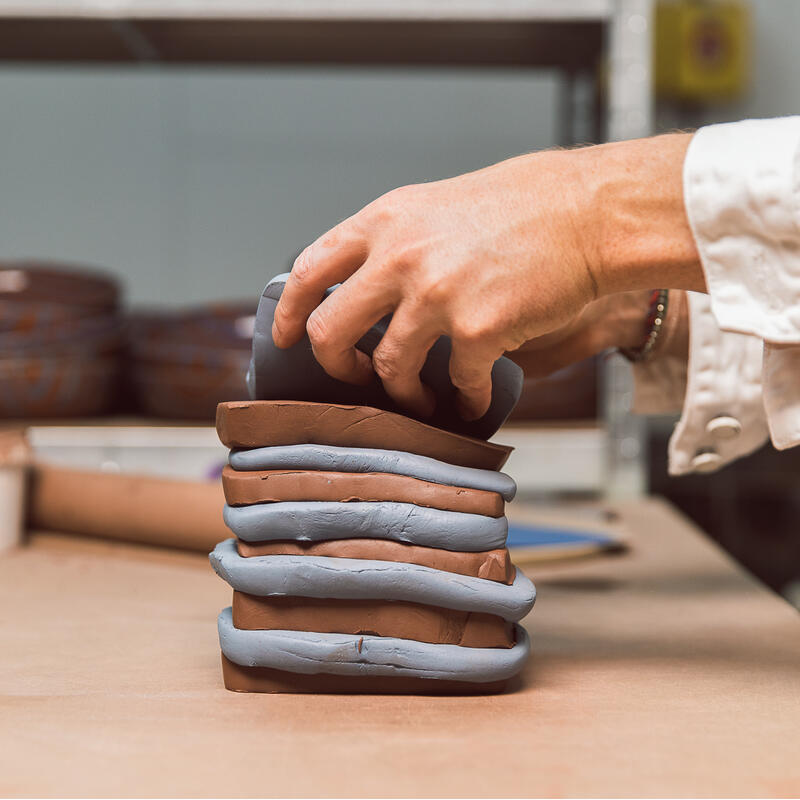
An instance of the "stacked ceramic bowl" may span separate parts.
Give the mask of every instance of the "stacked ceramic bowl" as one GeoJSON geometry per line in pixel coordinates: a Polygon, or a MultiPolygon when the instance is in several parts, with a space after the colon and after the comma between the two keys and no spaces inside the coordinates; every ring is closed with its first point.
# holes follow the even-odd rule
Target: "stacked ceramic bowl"
{"type": "Polygon", "coordinates": [[[245,380],[250,356],[255,306],[244,303],[209,305],[178,312],[140,313],[132,317],[129,341],[129,380],[140,410],[147,415],[158,417],[213,420],[218,402],[248,397],[245,380]]]}
{"type": "Polygon", "coordinates": [[[119,357],[124,341],[124,323],[119,307],[119,288],[115,281],[92,271],[56,264],[32,262],[6,262],[0,264],[0,417],[68,417],[100,414],[110,409],[116,399],[120,362],[119,357]]]}
{"type": "Polygon", "coordinates": [[[219,544],[210,557],[214,569],[233,589],[233,603],[218,619],[225,687],[240,691],[426,693],[481,693],[502,691],[520,671],[529,654],[529,640],[519,622],[533,607],[535,587],[510,561],[505,544],[508,527],[503,505],[514,497],[514,480],[498,471],[508,454],[508,448],[437,429],[397,414],[365,407],[303,402],[257,401],[221,403],[217,415],[218,436],[232,451],[223,475],[226,524],[236,536],[219,544]]]}

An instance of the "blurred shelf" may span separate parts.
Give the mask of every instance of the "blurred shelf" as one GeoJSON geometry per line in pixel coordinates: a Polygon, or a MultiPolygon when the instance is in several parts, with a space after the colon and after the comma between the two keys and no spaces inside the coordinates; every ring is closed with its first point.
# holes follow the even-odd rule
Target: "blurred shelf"
{"type": "Polygon", "coordinates": [[[27,427],[26,434],[36,462],[66,468],[116,473],[138,474],[156,477],[191,480],[205,480],[218,478],[227,459],[227,449],[220,443],[213,425],[137,420],[91,420],[66,424],[33,424],[27,427]]]}
{"type": "Polygon", "coordinates": [[[593,422],[567,424],[509,424],[500,430],[493,440],[515,448],[503,469],[517,481],[519,495],[546,493],[570,493],[603,494],[606,490],[607,477],[608,441],[607,431],[603,425],[593,422]]]}
{"type": "MultiPolygon", "coordinates": [[[[219,441],[213,426],[144,420],[112,420],[62,424],[32,424],[26,430],[37,462],[68,468],[142,474],[169,478],[206,479],[217,476],[227,457],[227,451],[219,441]]],[[[492,439],[515,448],[504,470],[518,482],[520,495],[545,492],[602,493],[605,487],[607,448],[607,436],[603,425],[588,422],[565,425],[557,424],[507,425],[492,439]]]]}
{"type": "Polygon", "coordinates": [[[605,19],[614,12],[614,0],[67,0],[56,2],[52,0],[0,0],[0,16],[65,18],[70,17],[186,19],[190,18],[291,19],[372,19],[381,18],[404,19],[493,19],[534,20],[605,19]]]}
{"type": "Polygon", "coordinates": [[[507,0],[414,1],[392,0],[188,0],[129,0],[121,2],[95,0],[0,2],[0,60],[12,61],[293,63],[312,63],[410,65],[553,66],[576,69],[596,67],[603,45],[605,23],[612,19],[618,4],[611,0],[507,0]]]}

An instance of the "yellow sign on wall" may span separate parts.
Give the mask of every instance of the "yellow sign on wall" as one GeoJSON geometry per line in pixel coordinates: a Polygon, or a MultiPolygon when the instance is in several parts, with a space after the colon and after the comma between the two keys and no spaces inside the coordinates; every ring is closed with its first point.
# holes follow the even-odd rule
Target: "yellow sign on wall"
{"type": "Polygon", "coordinates": [[[749,79],[751,30],[749,8],[742,0],[661,0],[656,5],[656,26],[655,69],[656,91],[661,96],[684,101],[710,103],[734,99],[746,88],[749,79]]]}

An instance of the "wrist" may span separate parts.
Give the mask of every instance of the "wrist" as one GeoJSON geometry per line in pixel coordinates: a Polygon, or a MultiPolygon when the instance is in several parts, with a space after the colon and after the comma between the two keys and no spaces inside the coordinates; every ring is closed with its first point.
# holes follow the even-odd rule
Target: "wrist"
{"type": "Polygon", "coordinates": [[[656,287],[705,290],[704,277],[684,206],[682,173],[685,156],[691,138],[691,134],[669,134],[663,136],[603,145],[580,151],[584,159],[584,214],[586,221],[586,258],[595,280],[599,296],[656,287]]]}
{"type": "Polygon", "coordinates": [[[669,305],[658,345],[654,352],[654,360],[665,358],[676,358],[684,361],[688,360],[689,344],[689,317],[687,297],[685,291],[671,290],[670,295],[669,305]]]}
{"type": "MultiPolygon", "coordinates": [[[[605,349],[614,348],[623,351],[637,351],[641,349],[651,328],[652,310],[652,291],[646,290],[609,296],[617,301],[611,321],[610,332],[605,349]]],[[[680,290],[670,290],[666,311],[663,317],[655,343],[646,360],[655,361],[666,358],[677,358],[684,361],[688,358],[689,340],[689,328],[688,305],[686,293],[680,290]]]]}
{"type": "Polygon", "coordinates": [[[652,290],[637,290],[608,296],[599,302],[607,302],[610,307],[602,326],[604,331],[603,349],[633,350],[641,346],[645,337],[652,290]]]}

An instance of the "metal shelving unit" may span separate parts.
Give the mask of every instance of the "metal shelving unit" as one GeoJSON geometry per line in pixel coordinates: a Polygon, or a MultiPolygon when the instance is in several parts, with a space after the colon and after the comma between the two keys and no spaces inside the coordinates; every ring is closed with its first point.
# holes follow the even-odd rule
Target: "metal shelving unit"
{"type": "MultiPolygon", "coordinates": [[[[147,64],[202,63],[415,65],[552,67],[565,71],[567,92],[572,93],[580,78],[604,70],[604,103],[590,91],[592,139],[618,140],[652,133],[651,56],[652,0],[61,0],[0,1],[0,62],[143,63],[147,64]]],[[[568,427],[536,435],[536,428],[507,429],[502,438],[521,445],[514,467],[527,483],[552,489],[595,489],[611,496],[632,496],[644,491],[642,422],[631,414],[632,384],[628,363],[612,358],[606,369],[605,425],[591,429],[568,427]],[[583,459],[577,471],[574,458],[583,459]]],[[[564,145],[586,137],[574,134],[573,96],[566,96],[561,114],[564,145]]]]}

